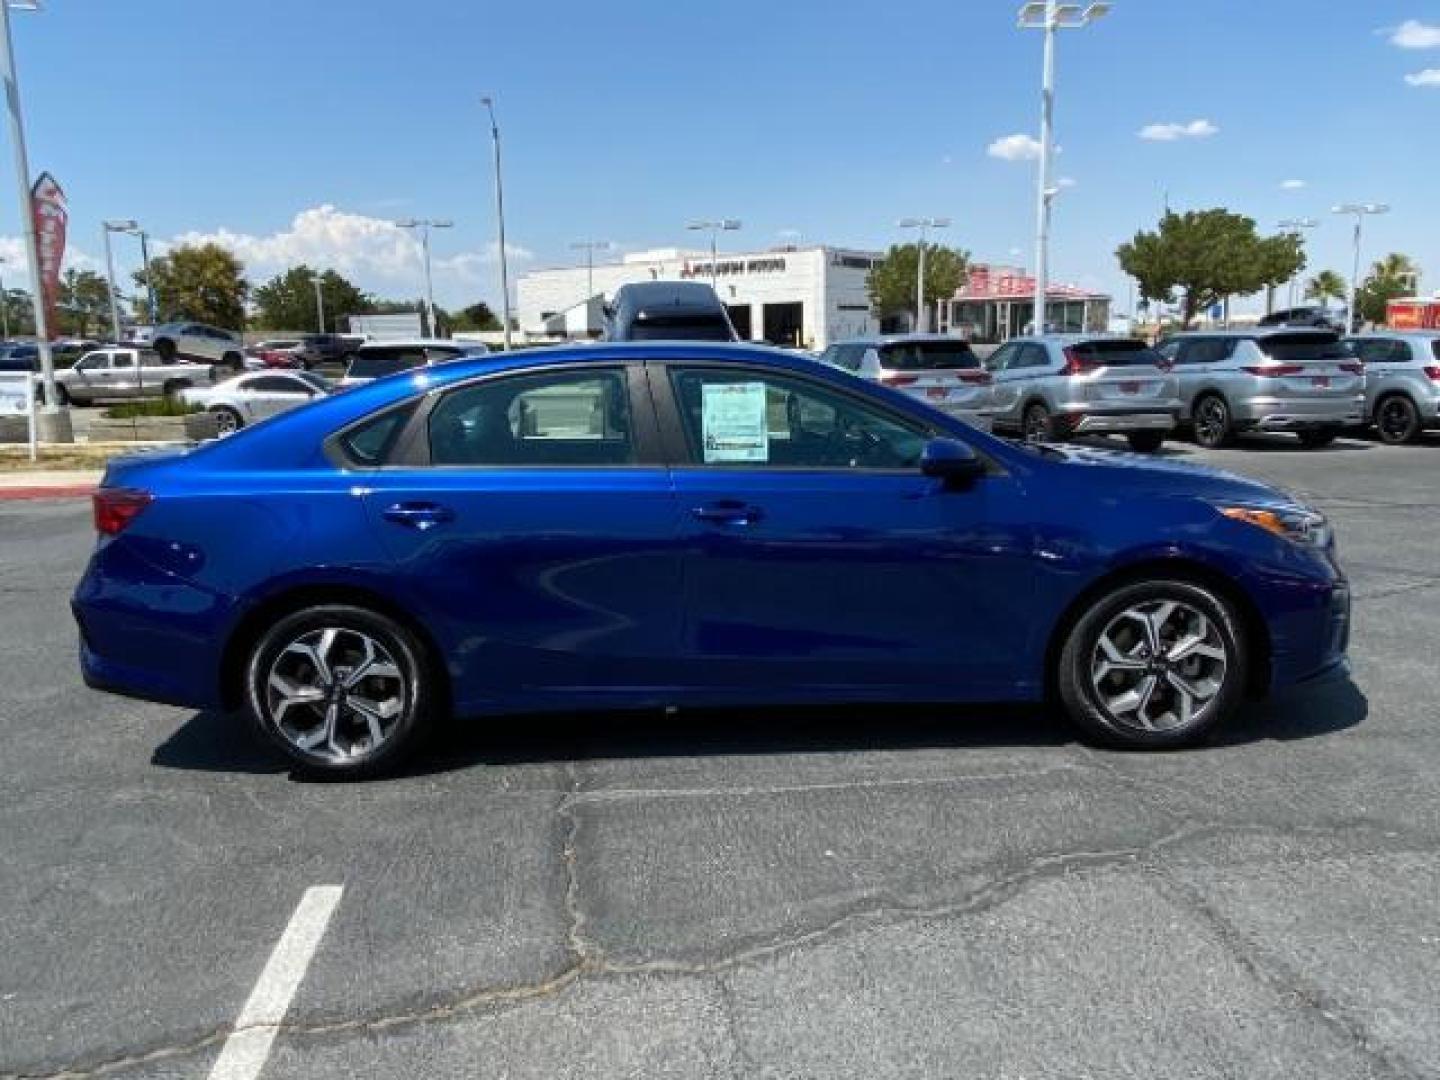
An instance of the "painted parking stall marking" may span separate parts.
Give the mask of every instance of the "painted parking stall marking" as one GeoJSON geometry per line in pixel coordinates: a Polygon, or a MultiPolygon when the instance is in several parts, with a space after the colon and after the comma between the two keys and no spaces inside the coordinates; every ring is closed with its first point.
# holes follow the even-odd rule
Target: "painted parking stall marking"
{"type": "Polygon", "coordinates": [[[243,1008],[210,1074],[210,1080],[254,1080],[263,1068],[278,1030],[343,893],[343,885],[312,886],[306,890],[243,1008]]]}

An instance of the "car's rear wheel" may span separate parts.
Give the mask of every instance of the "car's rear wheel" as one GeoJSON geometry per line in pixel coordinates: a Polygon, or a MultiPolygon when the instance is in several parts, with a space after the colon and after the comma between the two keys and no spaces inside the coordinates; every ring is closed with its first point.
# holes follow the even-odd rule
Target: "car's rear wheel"
{"type": "Polygon", "coordinates": [[[1194,405],[1192,416],[1195,440],[1201,447],[1218,448],[1227,445],[1233,437],[1232,422],[1228,405],[1223,398],[1215,394],[1206,394],[1199,398],[1194,405]]]}
{"type": "Polygon", "coordinates": [[[175,397],[183,390],[190,387],[191,384],[185,380],[167,380],[162,387],[162,394],[166,397],[175,397]]]}
{"type": "Polygon", "coordinates": [[[1321,448],[1330,444],[1339,436],[1341,428],[1337,427],[1320,427],[1302,430],[1297,433],[1301,445],[1307,449],[1314,449],[1321,448]]]}
{"type": "Polygon", "coordinates": [[[228,352],[222,357],[221,366],[227,369],[233,374],[238,374],[244,371],[244,361],[242,353],[232,352],[228,352]]]}
{"type": "Polygon", "coordinates": [[[1128,443],[1132,450],[1138,453],[1154,453],[1160,450],[1165,440],[1165,433],[1157,431],[1132,432],[1126,436],[1128,443]]]}
{"type": "Polygon", "coordinates": [[[1056,441],[1059,437],[1049,409],[1038,401],[1029,405],[1024,412],[1022,422],[1022,434],[1025,441],[1033,443],[1056,441]]]}
{"type": "Polygon", "coordinates": [[[1217,593],[1185,580],[1154,579],[1122,585],[1094,602],[1078,619],[1061,652],[1055,680],[1059,696],[1072,720],[1091,740],[1121,748],[1166,748],[1194,744],[1232,713],[1242,698],[1247,674],[1242,628],[1233,607],[1217,593]]]}
{"type": "Polygon", "coordinates": [[[1413,401],[1406,394],[1392,394],[1381,399],[1377,405],[1375,413],[1376,428],[1379,439],[1388,445],[1400,445],[1412,442],[1418,437],[1421,427],[1419,413],[1413,401]]]}
{"type": "Polygon", "coordinates": [[[370,776],[393,767],[415,747],[426,728],[436,695],[424,646],[409,629],[389,617],[367,608],[336,604],[310,607],[279,620],[252,646],[247,667],[246,688],[251,716],[262,732],[295,762],[308,771],[346,777],[370,776]]]}
{"type": "Polygon", "coordinates": [[[215,418],[218,434],[222,436],[232,434],[240,429],[244,424],[243,418],[237,411],[228,406],[215,406],[210,411],[215,418]]]}

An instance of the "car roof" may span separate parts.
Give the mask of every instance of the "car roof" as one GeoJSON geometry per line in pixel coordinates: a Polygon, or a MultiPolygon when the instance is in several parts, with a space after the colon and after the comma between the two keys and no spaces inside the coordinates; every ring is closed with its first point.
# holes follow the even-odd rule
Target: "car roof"
{"type": "Polygon", "coordinates": [[[1042,335],[1021,335],[1010,338],[1004,343],[1019,342],[1064,345],[1072,345],[1084,342],[1105,341],[1134,341],[1143,346],[1148,344],[1142,340],[1122,334],[1103,332],[1093,333],[1053,333],[1042,335]]]}
{"type": "Polygon", "coordinates": [[[904,334],[870,335],[839,340],[831,343],[833,345],[881,345],[923,343],[938,343],[971,345],[967,340],[954,335],[921,333],[904,334]]]}
{"type": "Polygon", "coordinates": [[[1299,326],[1257,326],[1250,328],[1238,328],[1207,330],[1178,331],[1166,336],[1171,338],[1190,337],[1201,337],[1258,338],[1283,335],[1335,336],[1337,331],[1321,327],[1299,326]]]}
{"type": "Polygon", "coordinates": [[[1379,338],[1386,339],[1398,338],[1425,341],[1440,339],[1440,328],[1429,330],[1395,330],[1391,331],[1375,330],[1355,334],[1347,335],[1346,340],[1379,338]]]}
{"type": "Polygon", "coordinates": [[[463,350],[485,346],[459,342],[448,339],[424,338],[403,338],[365,341],[359,346],[360,350],[383,348],[406,348],[445,347],[463,350]]]}

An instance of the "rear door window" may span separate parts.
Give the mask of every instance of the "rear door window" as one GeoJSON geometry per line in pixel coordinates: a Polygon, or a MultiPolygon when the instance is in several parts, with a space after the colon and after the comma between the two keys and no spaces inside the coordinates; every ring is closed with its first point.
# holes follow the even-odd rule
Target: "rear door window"
{"type": "Polygon", "coordinates": [[[1164,360],[1155,350],[1142,341],[1131,339],[1114,339],[1080,342],[1070,347],[1070,351],[1074,352],[1082,361],[1091,364],[1108,367],[1157,365],[1164,360]]]}
{"type": "Polygon", "coordinates": [[[1410,361],[1410,351],[1408,345],[1403,341],[1391,339],[1359,339],[1349,342],[1355,354],[1365,364],[1403,363],[1410,361]]]}
{"type": "Polygon", "coordinates": [[[881,366],[888,370],[906,372],[935,370],[976,369],[981,367],[980,360],[966,342],[957,340],[953,342],[901,342],[882,346],[880,350],[881,366]]]}

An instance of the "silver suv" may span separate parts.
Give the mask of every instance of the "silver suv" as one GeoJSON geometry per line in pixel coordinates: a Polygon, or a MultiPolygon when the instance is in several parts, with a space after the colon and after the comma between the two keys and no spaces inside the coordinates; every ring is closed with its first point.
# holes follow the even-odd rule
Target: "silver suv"
{"type": "Polygon", "coordinates": [[[1415,441],[1422,430],[1440,428],[1440,331],[1380,332],[1355,336],[1346,340],[1365,368],[1365,421],[1374,424],[1381,441],[1393,445],[1415,441]]]}
{"type": "Polygon", "coordinates": [[[175,322],[154,327],[150,345],[167,364],[177,358],[199,363],[215,364],[237,373],[244,369],[243,344],[239,336],[230,331],[196,322],[175,322]]]}
{"type": "Polygon", "coordinates": [[[1192,426],[1196,443],[1211,448],[1228,444],[1237,433],[1249,430],[1296,432],[1303,446],[1313,448],[1327,445],[1346,427],[1361,424],[1365,369],[1337,333],[1325,329],[1261,328],[1244,331],[1186,332],[1167,339],[1156,350],[1174,365],[1183,402],[1182,420],[1192,426]]]}
{"type": "Polygon", "coordinates": [[[819,357],[820,361],[840,368],[867,380],[891,387],[983,430],[991,430],[987,410],[991,401],[992,377],[967,342],[953,337],[937,335],[906,335],[855,339],[831,344],[819,357]]]}
{"type": "Polygon", "coordinates": [[[994,378],[991,416],[995,430],[1020,433],[1028,441],[1056,441],[1078,434],[1123,434],[1137,452],[1155,452],[1177,425],[1180,408],[1176,380],[1167,363],[1143,341],[1118,336],[1048,335],[1041,337],[1011,339],[986,360],[994,378]]]}

